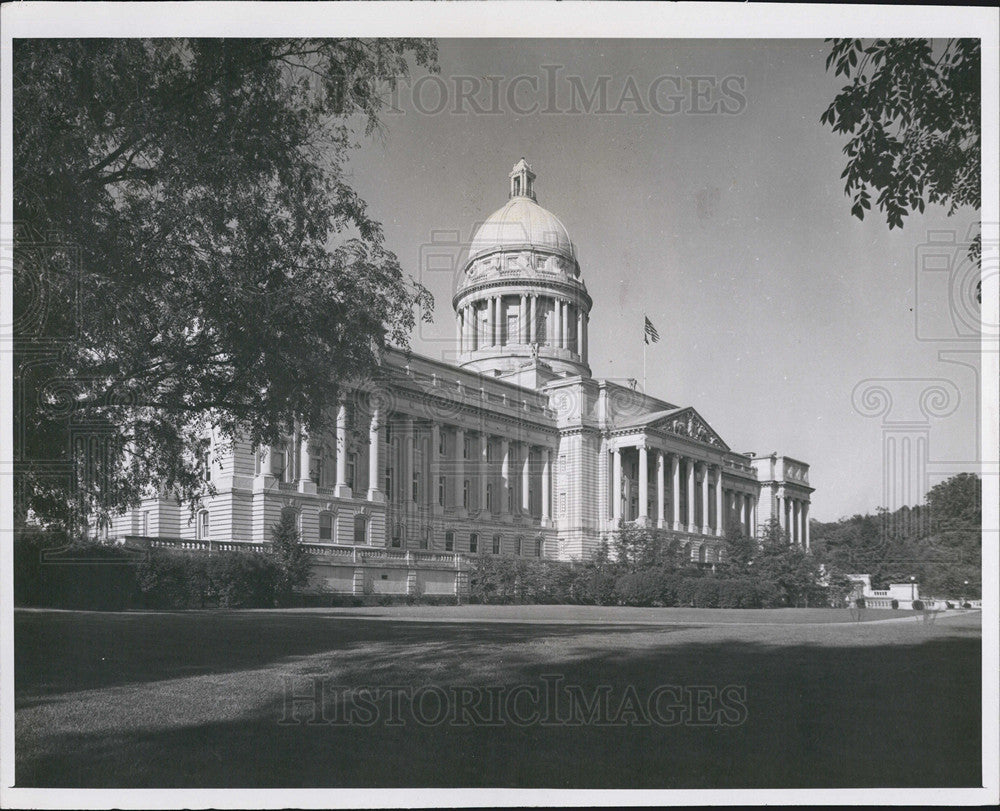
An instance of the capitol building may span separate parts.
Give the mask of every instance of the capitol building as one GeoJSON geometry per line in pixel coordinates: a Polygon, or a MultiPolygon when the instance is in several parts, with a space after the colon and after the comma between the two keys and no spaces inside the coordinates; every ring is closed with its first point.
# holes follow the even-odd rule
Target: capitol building
{"type": "Polygon", "coordinates": [[[751,536],[775,518],[793,542],[808,547],[810,493],[807,463],[775,453],[759,456],[737,452],[690,405],[678,404],[593,375],[589,361],[591,299],[573,242],[560,220],[536,201],[536,176],[523,158],[509,174],[508,201],[482,223],[469,246],[453,298],[457,363],[451,364],[409,352],[389,350],[377,377],[353,387],[338,405],[336,430],[328,436],[313,436],[303,424],[276,446],[254,448],[247,442],[214,437],[209,469],[211,487],[194,511],[166,496],[151,497],[115,520],[110,532],[127,541],[197,550],[263,548],[283,510],[293,511],[313,562],[315,588],[350,593],[452,593],[466,589],[467,556],[481,553],[585,561],[623,521],[673,532],[692,562],[710,567],[724,558],[725,536],[734,526],[751,536]]]}

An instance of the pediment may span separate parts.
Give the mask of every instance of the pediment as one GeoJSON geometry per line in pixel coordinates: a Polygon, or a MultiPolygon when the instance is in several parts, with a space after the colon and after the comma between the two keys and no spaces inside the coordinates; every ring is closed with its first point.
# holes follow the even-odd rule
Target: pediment
{"type": "Polygon", "coordinates": [[[679,436],[687,438],[726,450],[731,450],[718,434],[697,412],[694,408],[684,408],[659,418],[647,426],[653,428],[679,436]]]}

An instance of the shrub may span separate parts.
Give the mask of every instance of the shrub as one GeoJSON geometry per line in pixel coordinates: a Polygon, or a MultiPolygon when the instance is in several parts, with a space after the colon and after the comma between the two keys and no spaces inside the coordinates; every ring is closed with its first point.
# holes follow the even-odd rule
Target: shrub
{"type": "Polygon", "coordinates": [[[693,600],[696,607],[705,608],[717,608],[719,605],[719,581],[712,578],[703,578],[697,582],[694,588],[693,600]]]}
{"type": "Polygon", "coordinates": [[[614,587],[614,594],[618,603],[629,606],[641,606],[664,605],[665,577],[663,572],[658,569],[647,569],[627,573],[616,579],[614,587]]]}
{"type": "Polygon", "coordinates": [[[964,602],[961,606],[966,609],[971,609],[972,607],[970,602],[964,602]]]}
{"type": "Polygon", "coordinates": [[[918,600],[913,600],[912,605],[913,610],[917,610],[920,611],[924,609],[924,605],[921,600],[917,599],[918,600]]]}
{"type": "Polygon", "coordinates": [[[946,603],[945,604],[947,609],[952,609],[955,607],[954,606],[950,601],[946,601],[946,603]]]}
{"type": "Polygon", "coordinates": [[[137,577],[139,591],[145,607],[165,609],[203,608],[209,605],[228,608],[274,607],[279,574],[277,563],[270,556],[251,552],[223,552],[210,555],[181,553],[169,550],[154,550],[138,568],[137,577]]]}
{"type": "Polygon", "coordinates": [[[894,609],[898,609],[899,605],[899,603],[897,599],[893,598],[891,601],[891,608],[894,609]]]}

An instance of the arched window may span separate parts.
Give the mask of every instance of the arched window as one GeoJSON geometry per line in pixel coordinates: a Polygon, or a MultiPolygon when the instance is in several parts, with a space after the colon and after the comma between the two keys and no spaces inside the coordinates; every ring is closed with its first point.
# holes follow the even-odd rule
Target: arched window
{"type": "Polygon", "coordinates": [[[454,551],[454,531],[445,531],[445,551],[454,551]]]}
{"type": "Polygon", "coordinates": [[[493,539],[492,548],[493,554],[500,554],[501,550],[501,534],[494,534],[493,539]]]}
{"type": "Polygon", "coordinates": [[[354,545],[367,545],[368,525],[367,516],[362,513],[357,513],[354,518],[354,545]]]}
{"type": "Polygon", "coordinates": [[[424,526],[421,531],[420,544],[420,549],[427,550],[429,546],[431,531],[430,527],[424,526]]]}
{"type": "Polygon", "coordinates": [[[196,531],[198,540],[206,540],[209,538],[210,530],[210,519],[208,510],[200,510],[197,517],[196,531]]]}
{"type": "Polygon", "coordinates": [[[271,467],[270,473],[280,481],[285,481],[286,463],[286,447],[284,441],[271,446],[271,451],[270,455],[271,467]]]}
{"type": "Polygon", "coordinates": [[[543,557],[543,536],[539,535],[535,539],[535,553],[536,557],[543,557]]]}
{"type": "Polygon", "coordinates": [[[469,548],[470,553],[478,553],[478,533],[470,533],[469,548]]]}
{"type": "Polygon", "coordinates": [[[403,543],[404,532],[404,528],[401,522],[394,523],[391,541],[391,546],[397,548],[401,547],[403,543]]]}
{"type": "Polygon", "coordinates": [[[329,542],[333,540],[333,514],[327,511],[319,512],[319,541],[324,542],[329,542]]]}
{"type": "Polygon", "coordinates": [[[515,555],[520,556],[523,554],[523,537],[517,535],[515,545],[515,555]]]}

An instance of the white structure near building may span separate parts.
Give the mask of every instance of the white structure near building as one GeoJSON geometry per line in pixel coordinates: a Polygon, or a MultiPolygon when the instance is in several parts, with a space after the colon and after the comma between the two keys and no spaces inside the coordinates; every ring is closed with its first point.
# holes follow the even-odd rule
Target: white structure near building
{"type": "Polygon", "coordinates": [[[522,158],[509,175],[509,202],[485,220],[473,239],[452,304],[456,315],[458,362],[454,365],[409,353],[389,351],[378,378],[354,389],[340,404],[335,435],[316,437],[302,425],[280,445],[260,448],[215,437],[210,475],[216,493],[205,496],[191,519],[189,506],[152,497],[117,520],[111,531],[118,536],[142,536],[152,545],[241,548],[263,546],[283,509],[295,510],[303,538],[316,557],[317,585],[337,591],[450,592],[463,589],[463,555],[482,553],[583,560],[623,521],[661,528],[677,534],[693,562],[711,565],[722,557],[726,532],[735,525],[752,536],[774,516],[795,543],[809,547],[808,510],[812,491],[806,463],[775,454],[759,457],[735,452],[690,405],[679,405],[591,375],[588,356],[591,301],[573,245],[563,224],[536,201],[534,172],[522,158]]]}

